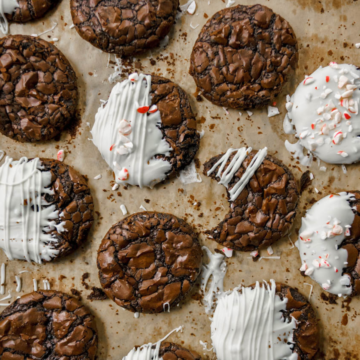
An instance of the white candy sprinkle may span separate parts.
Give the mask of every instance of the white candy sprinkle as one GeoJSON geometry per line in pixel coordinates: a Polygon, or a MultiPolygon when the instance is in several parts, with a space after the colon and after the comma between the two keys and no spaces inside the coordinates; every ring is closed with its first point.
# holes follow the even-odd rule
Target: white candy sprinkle
{"type": "Polygon", "coordinates": [[[324,166],[322,166],[318,169],[321,171],[326,172],[327,168],[324,166]]]}
{"type": "Polygon", "coordinates": [[[134,314],[134,318],[136,318],[136,319],[140,317],[140,313],[139,312],[135,312],[134,314]]]}
{"type": "Polygon", "coordinates": [[[50,290],[50,285],[49,281],[45,279],[44,281],[43,279],[44,290],[50,290]]]}
{"type": "Polygon", "coordinates": [[[19,276],[15,276],[16,284],[17,284],[16,291],[17,292],[19,293],[20,292],[22,288],[22,284],[21,279],[19,276]]]}
{"type": "Polygon", "coordinates": [[[33,279],[33,285],[34,291],[37,291],[38,290],[38,286],[37,281],[36,279],[33,279]]]}
{"type": "Polygon", "coordinates": [[[360,49],[360,43],[356,43],[355,46],[357,49],[360,49]]]}
{"type": "Polygon", "coordinates": [[[119,206],[121,207],[120,208],[123,214],[123,215],[127,215],[128,213],[126,206],[123,204],[119,206]]]}
{"type": "Polygon", "coordinates": [[[75,25],[73,23],[70,27],[70,29],[76,28],[75,27],[75,25]]]}
{"type": "Polygon", "coordinates": [[[253,114],[254,113],[248,110],[246,111],[249,117],[250,115],[250,118],[253,114]]]}
{"type": "Polygon", "coordinates": [[[280,114],[279,109],[277,107],[269,106],[268,107],[268,116],[269,118],[277,115],[280,114]]]}
{"type": "Polygon", "coordinates": [[[2,160],[5,154],[5,151],[4,150],[0,150],[0,162],[2,160]]]}
{"type": "Polygon", "coordinates": [[[304,283],[304,285],[306,285],[310,286],[310,291],[308,299],[309,302],[312,294],[313,289],[313,285],[312,285],[308,283],[304,283]]]}
{"type": "Polygon", "coordinates": [[[102,178],[102,175],[100,174],[96,176],[95,175],[94,180],[98,180],[102,178]]]}
{"type": "Polygon", "coordinates": [[[114,190],[114,191],[118,189],[119,188],[119,184],[115,183],[113,187],[112,186],[112,190],[114,190]]]}
{"type": "Polygon", "coordinates": [[[309,176],[310,180],[313,180],[314,178],[314,177],[313,173],[310,173],[309,176]]]}
{"type": "Polygon", "coordinates": [[[194,1],[192,1],[189,6],[188,5],[187,12],[191,15],[193,15],[195,13],[196,9],[197,5],[196,7],[196,2],[194,1]]]}
{"type": "Polygon", "coordinates": [[[141,209],[145,211],[147,211],[147,209],[142,205],[141,204],[140,209],[141,209]]]}
{"type": "Polygon", "coordinates": [[[347,172],[346,166],[343,164],[342,166],[342,170],[345,175],[347,172]]]}
{"type": "Polygon", "coordinates": [[[319,193],[319,190],[315,187],[314,189],[316,193],[319,193]]]}
{"type": "Polygon", "coordinates": [[[269,256],[270,256],[274,254],[274,252],[271,246],[270,245],[267,249],[267,252],[269,256]]]}

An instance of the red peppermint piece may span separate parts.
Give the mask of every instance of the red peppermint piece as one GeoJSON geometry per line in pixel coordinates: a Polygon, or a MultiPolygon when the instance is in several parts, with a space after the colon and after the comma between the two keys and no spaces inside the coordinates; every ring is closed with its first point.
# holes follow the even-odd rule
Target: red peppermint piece
{"type": "Polygon", "coordinates": [[[346,120],[349,120],[351,118],[350,114],[349,114],[346,112],[344,112],[344,116],[346,120]]]}
{"type": "Polygon", "coordinates": [[[141,106],[143,107],[139,107],[137,110],[138,113],[144,114],[148,112],[150,107],[148,106],[141,106]]]}
{"type": "Polygon", "coordinates": [[[311,125],[311,129],[315,129],[315,124],[313,122],[311,125]]]}
{"type": "Polygon", "coordinates": [[[330,81],[330,77],[328,76],[326,76],[326,82],[329,82],[330,81]]]}
{"type": "Polygon", "coordinates": [[[115,145],[114,143],[112,146],[111,144],[110,151],[112,151],[115,145]]]}
{"type": "MultiPolygon", "coordinates": [[[[335,195],[332,194],[328,197],[331,198],[335,195]]],[[[329,224],[329,222],[326,223],[329,224]]]]}

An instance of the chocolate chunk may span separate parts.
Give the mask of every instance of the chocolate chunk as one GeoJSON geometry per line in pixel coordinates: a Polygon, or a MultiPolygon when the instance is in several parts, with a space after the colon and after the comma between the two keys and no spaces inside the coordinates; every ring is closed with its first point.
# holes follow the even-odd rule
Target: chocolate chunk
{"type": "Polygon", "coordinates": [[[300,194],[302,194],[311,183],[310,173],[309,169],[302,174],[300,181],[300,194]]]}
{"type": "Polygon", "coordinates": [[[167,311],[169,307],[174,307],[187,295],[194,284],[200,272],[202,260],[202,253],[198,238],[193,228],[184,221],[172,215],[152,212],[145,212],[132,215],[114,225],[105,236],[99,248],[97,261],[99,272],[100,282],[107,296],[119,305],[133,312],[157,313],[167,311]]]}
{"type": "MultiPolygon", "coordinates": [[[[206,233],[215,241],[226,247],[242,251],[252,251],[261,248],[266,248],[289,233],[296,214],[299,196],[298,186],[293,175],[287,167],[274,157],[268,155],[239,195],[236,200],[232,202],[230,211],[219,225],[206,233]]],[[[248,167],[257,151],[252,151],[245,159],[240,168],[234,175],[229,184],[228,191],[238,182],[248,167]]],[[[204,176],[208,172],[223,155],[223,154],[214,157],[204,164],[204,176]]],[[[209,176],[216,181],[220,180],[216,175],[218,168],[209,176]]],[[[223,171],[227,168],[234,156],[235,152],[228,159],[223,171]]]]}
{"type": "Polygon", "coordinates": [[[159,358],[161,358],[164,360],[201,360],[201,356],[196,353],[185,348],[177,344],[168,342],[165,342],[161,343],[159,354],[159,358]]]}
{"type": "Polygon", "coordinates": [[[193,77],[198,88],[202,89],[202,95],[215,104],[221,106],[242,109],[258,108],[271,103],[280,92],[284,83],[295,68],[298,60],[297,42],[295,34],[288,22],[268,8],[261,5],[246,6],[239,5],[218,11],[205,25],[201,31],[195,44],[191,55],[190,73],[193,77]]]}
{"type": "Polygon", "coordinates": [[[87,299],[92,300],[106,300],[107,298],[106,294],[105,293],[102,289],[96,287],[92,287],[92,291],[87,297],[87,299]]]}
{"type": "Polygon", "coordinates": [[[98,338],[94,319],[90,312],[78,300],[63,293],[55,291],[39,291],[22,296],[6,308],[0,316],[0,359],[51,359],[55,360],[72,359],[92,360],[96,358],[98,338]]]}
{"type": "Polygon", "coordinates": [[[69,123],[74,117],[76,109],[78,96],[76,74],[65,56],[53,45],[39,38],[22,35],[10,35],[0,39],[0,66],[2,70],[0,76],[0,84],[4,83],[0,88],[0,132],[9,137],[22,142],[32,142],[48,140],[59,134],[69,123]]]}
{"type": "Polygon", "coordinates": [[[130,56],[159,46],[160,42],[169,32],[175,20],[175,16],[179,5],[179,0],[150,0],[146,2],[137,0],[131,1],[121,1],[106,3],[100,1],[84,0],[70,0],[72,19],[77,31],[81,37],[95,46],[106,52],[119,54],[121,56],[130,56]]]}

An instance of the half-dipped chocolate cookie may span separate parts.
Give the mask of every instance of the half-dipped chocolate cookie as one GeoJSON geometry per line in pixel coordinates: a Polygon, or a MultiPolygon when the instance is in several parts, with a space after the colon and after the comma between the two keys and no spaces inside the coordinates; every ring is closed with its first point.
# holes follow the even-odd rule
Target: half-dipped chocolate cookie
{"type": "Polygon", "coordinates": [[[7,307],[0,315],[0,359],[5,360],[28,360],[32,359],[73,360],[92,360],[96,358],[98,339],[95,321],[93,316],[86,307],[81,304],[78,300],[61,292],[40,290],[23,296],[7,307]]]}
{"type": "Polygon", "coordinates": [[[157,313],[170,310],[182,301],[192,288],[201,270],[202,258],[202,252],[197,235],[192,227],[183,220],[173,215],[153,212],[142,212],[130,216],[112,226],[102,241],[98,253],[97,261],[100,281],[105,293],[120,306],[134,312],[157,313]]]}
{"type": "Polygon", "coordinates": [[[59,2],[56,0],[34,0],[30,1],[22,0],[2,0],[0,8],[0,28],[3,33],[6,34],[8,33],[8,21],[23,23],[43,17],[47,12],[55,6],[59,2]]]}
{"type": "Polygon", "coordinates": [[[192,161],[199,147],[199,135],[196,130],[196,121],[186,94],[180,87],[171,81],[161,77],[134,73],[130,75],[128,79],[114,86],[107,102],[100,107],[95,117],[95,122],[91,131],[94,145],[98,148],[103,158],[115,174],[115,181],[119,184],[137,185],[141,187],[151,187],[180,171],[192,161]]]}
{"type": "Polygon", "coordinates": [[[302,263],[300,270],[303,275],[309,276],[328,292],[340,296],[352,296],[360,294],[360,195],[360,191],[352,191],[332,194],[323,198],[317,202],[307,211],[305,216],[302,220],[302,225],[299,232],[299,240],[295,243],[299,250],[302,263]]]}
{"type": "Polygon", "coordinates": [[[0,133],[21,142],[32,142],[48,140],[59,134],[74,118],[78,96],[76,75],[68,60],[55,46],[44,40],[30,36],[20,35],[12,35],[0,39],[0,65],[1,69],[0,80],[0,133]]]}
{"type": "Polygon", "coordinates": [[[267,247],[284,236],[288,234],[296,215],[299,196],[298,186],[291,171],[277,159],[267,154],[267,147],[256,152],[249,148],[244,147],[239,149],[229,149],[226,153],[214,157],[204,164],[204,174],[224,185],[227,189],[227,194],[230,205],[230,211],[223,220],[213,229],[207,232],[211,238],[226,247],[242,251],[251,251],[267,247]]]}
{"type": "Polygon", "coordinates": [[[201,360],[201,356],[196,353],[185,348],[177,344],[169,342],[161,342],[154,344],[147,344],[137,348],[132,349],[128,355],[123,358],[123,360],[151,360],[155,359],[172,360],[201,360]]]}
{"type": "Polygon", "coordinates": [[[262,5],[247,6],[239,5],[218,11],[205,25],[201,31],[195,44],[190,59],[190,72],[203,96],[216,105],[240,109],[258,108],[271,103],[280,92],[285,82],[296,66],[298,58],[296,35],[289,23],[270,9],[262,5]]]}
{"type": "Polygon", "coordinates": [[[319,68],[300,83],[292,97],[287,97],[286,107],[288,112],[284,120],[284,132],[295,134],[299,140],[294,145],[287,141],[284,146],[304,165],[310,165],[313,153],[317,158],[331,164],[348,164],[360,162],[360,117],[359,112],[360,90],[360,68],[353,65],[330,62],[329,66],[319,68]],[[311,156],[304,156],[303,149],[307,149],[311,156]]]}
{"type": "Polygon", "coordinates": [[[241,359],[261,360],[265,359],[282,360],[309,360],[315,358],[319,348],[319,331],[314,311],[303,295],[293,288],[270,280],[270,283],[265,282],[255,284],[249,287],[237,287],[233,291],[224,293],[219,297],[211,325],[211,336],[213,348],[218,360],[241,359]]]}
{"type": "Polygon", "coordinates": [[[160,42],[169,32],[174,22],[179,4],[179,0],[143,0],[123,1],[105,0],[101,1],[79,0],[71,0],[71,13],[73,21],[77,31],[81,37],[96,47],[106,52],[113,53],[123,56],[130,56],[159,46],[160,42]]]}
{"type": "Polygon", "coordinates": [[[84,177],[71,167],[55,160],[34,158],[30,160],[24,157],[17,161],[7,157],[0,169],[0,247],[11,261],[15,259],[39,263],[52,261],[68,254],[74,250],[85,241],[93,222],[93,199],[84,177]]]}

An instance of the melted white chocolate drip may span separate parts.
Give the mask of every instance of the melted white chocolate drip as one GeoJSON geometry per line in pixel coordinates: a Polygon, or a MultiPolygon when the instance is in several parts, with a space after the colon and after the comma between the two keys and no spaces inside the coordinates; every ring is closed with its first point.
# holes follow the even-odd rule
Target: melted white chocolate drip
{"type": "Polygon", "coordinates": [[[91,131],[93,138],[93,142],[97,147],[104,159],[114,172],[116,182],[126,184],[151,187],[165,179],[166,175],[171,169],[171,164],[167,161],[154,158],[160,154],[168,155],[172,149],[162,135],[161,131],[158,127],[161,123],[160,111],[155,107],[149,109],[149,112],[141,113],[137,110],[143,107],[149,107],[151,103],[150,95],[151,85],[151,76],[140,74],[131,74],[129,79],[115,85],[105,106],[100,107],[95,117],[95,124],[91,131]]]}
{"type": "Polygon", "coordinates": [[[0,0],[0,30],[6,35],[8,32],[9,28],[8,21],[5,15],[6,14],[12,14],[19,5],[18,4],[16,0],[0,0]]]}
{"type": "Polygon", "coordinates": [[[159,360],[159,353],[160,347],[162,342],[168,338],[172,333],[181,331],[182,330],[182,326],[180,326],[169,333],[162,339],[157,342],[158,343],[152,344],[153,343],[146,344],[140,347],[132,349],[127,356],[123,357],[123,359],[121,360],[159,360]]]}
{"type": "MultiPolygon", "coordinates": [[[[239,149],[234,149],[230,148],[214,165],[207,173],[208,176],[213,173],[219,165],[218,173],[217,171],[216,176],[220,178],[219,184],[223,184],[228,189],[229,184],[247,156],[251,153],[252,149],[244,147],[239,149]],[[236,151],[236,153],[227,168],[225,169],[226,164],[231,155],[231,154],[236,151]]],[[[265,158],[267,154],[267,148],[265,148],[260,150],[256,153],[240,179],[229,191],[230,201],[235,201],[250,180],[265,158]]]]}
{"type": "Polygon", "coordinates": [[[343,192],[341,193],[327,196],[317,202],[306,212],[306,216],[302,220],[302,225],[299,232],[299,239],[295,244],[299,250],[302,262],[302,266],[300,270],[321,285],[323,289],[338,296],[351,294],[352,290],[349,277],[343,274],[343,269],[347,267],[348,252],[344,249],[338,248],[345,238],[346,231],[351,231],[351,226],[355,216],[348,201],[355,197],[350,193],[343,192]]]}
{"type": "Polygon", "coordinates": [[[296,323],[293,317],[289,323],[284,317],[282,312],[286,310],[287,298],[281,299],[276,293],[276,285],[274,280],[271,280],[269,286],[265,281],[261,287],[258,281],[254,289],[247,287],[237,288],[230,292],[225,293],[219,299],[211,325],[211,338],[218,360],[297,360],[297,354],[292,352],[293,331],[296,327],[296,323]]]}
{"type": "Polygon", "coordinates": [[[48,204],[41,194],[53,194],[53,191],[48,187],[51,183],[51,171],[40,171],[42,167],[40,160],[37,158],[29,161],[24,157],[18,161],[14,161],[10,158],[6,157],[4,164],[0,168],[0,248],[3,249],[9,260],[17,259],[31,261],[39,263],[43,260],[48,261],[58,253],[50,244],[57,241],[57,239],[46,233],[54,229],[58,226],[54,220],[58,218],[58,212],[55,205],[48,204]]]}

